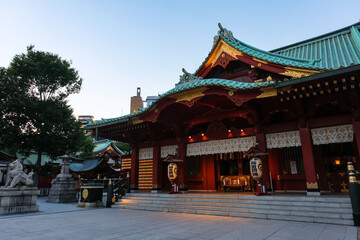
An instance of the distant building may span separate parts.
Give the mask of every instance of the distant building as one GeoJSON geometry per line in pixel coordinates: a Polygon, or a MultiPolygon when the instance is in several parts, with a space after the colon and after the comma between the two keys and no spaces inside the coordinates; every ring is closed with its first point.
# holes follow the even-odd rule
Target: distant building
{"type": "MultiPolygon", "coordinates": [[[[81,128],[85,128],[83,127],[87,125],[87,124],[95,122],[94,121],[94,116],[90,115],[79,115],[78,118],[78,120],[82,123],[81,128]]],[[[91,135],[91,132],[84,129],[84,133],[87,135],[91,135]]]]}
{"type": "Polygon", "coordinates": [[[131,98],[130,109],[130,113],[132,113],[136,112],[140,109],[143,108],[143,103],[141,95],[141,89],[139,86],[137,89],[137,94],[136,96],[132,96],[131,98]]]}
{"type": "Polygon", "coordinates": [[[152,105],[152,103],[156,101],[159,97],[160,96],[148,96],[146,99],[146,106],[148,107],[152,105]]]}

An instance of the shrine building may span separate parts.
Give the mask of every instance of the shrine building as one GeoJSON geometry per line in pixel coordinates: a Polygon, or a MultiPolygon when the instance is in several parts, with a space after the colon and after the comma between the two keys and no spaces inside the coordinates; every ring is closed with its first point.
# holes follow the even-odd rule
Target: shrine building
{"type": "Polygon", "coordinates": [[[261,50],[236,39],[230,31],[220,25],[218,33],[214,38],[212,49],[199,68],[192,74],[184,70],[174,88],[159,96],[153,104],[128,115],[95,122],[85,127],[98,137],[131,143],[131,163],[126,167],[130,170],[131,189],[138,190],[169,191],[170,185],[167,176],[167,163],[162,161],[169,155],[176,155],[184,161],[178,164],[178,180],[181,190],[221,191],[226,190],[254,191],[254,182],[250,177],[249,157],[244,154],[253,146],[269,154],[261,156],[263,163],[263,175],[261,181],[268,189],[280,192],[302,191],[314,196],[323,192],[348,192],[348,183],[346,172],[346,157],[352,157],[356,171],[360,169],[359,159],[360,143],[360,104],[359,100],[360,74],[360,22],[350,26],[319,36],[270,51],[261,50]]]}

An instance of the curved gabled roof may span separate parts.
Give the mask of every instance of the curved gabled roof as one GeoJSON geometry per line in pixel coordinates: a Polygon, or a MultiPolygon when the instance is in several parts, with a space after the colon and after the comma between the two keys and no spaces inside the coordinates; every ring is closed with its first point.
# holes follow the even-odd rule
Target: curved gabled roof
{"type": "Polygon", "coordinates": [[[310,69],[318,70],[323,68],[316,65],[316,62],[320,61],[320,59],[305,59],[297,58],[289,56],[285,56],[280,54],[259,49],[249,45],[237,39],[233,36],[232,32],[223,27],[219,24],[220,29],[217,34],[214,38],[214,44],[212,49],[204,61],[200,66],[195,72],[195,76],[202,69],[212,54],[216,47],[219,41],[222,40],[234,48],[252,57],[262,60],[277,64],[283,65],[289,67],[294,67],[310,69]]]}
{"type": "Polygon", "coordinates": [[[95,147],[93,151],[95,154],[100,152],[106,149],[111,146],[112,147],[113,147],[115,151],[117,151],[120,155],[124,155],[124,152],[123,152],[115,145],[113,141],[106,139],[107,140],[103,140],[95,142],[95,147]]]}
{"type": "Polygon", "coordinates": [[[264,87],[274,86],[276,82],[272,81],[253,83],[248,83],[229,80],[223,79],[200,79],[192,81],[177,85],[176,87],[159,96],[159,98],[151,105],[144,108],[140,109],[136,112],[123,116],[115,118],[104,119],[88,125],[86,126],[90,128],[105,124],[112,123],[119,123],[124,122],[136,117],[152,108],[158,102],[165,97],[182,92],[197,88],[208,86],[219,86],[234,90],[241,90],[258,89],[264,87]]]}

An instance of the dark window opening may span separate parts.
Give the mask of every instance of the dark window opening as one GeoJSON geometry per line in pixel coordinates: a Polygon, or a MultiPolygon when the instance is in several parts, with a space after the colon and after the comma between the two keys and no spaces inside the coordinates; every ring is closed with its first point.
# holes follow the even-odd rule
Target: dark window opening
{"type": "Polygon", "coordinates": [[[303,161],[302,148],[300,147],[286,147],[288,148],[283,148],[284,159],[285,163],[285,174],[294,174],[303,173],[304,171],[303,161]]]}
{"type": "Polygon", "coordinates": [[[187,174],[190,176],[200,176],[200,157],[198,156],[192,156],[187,158],[187,174]]]}

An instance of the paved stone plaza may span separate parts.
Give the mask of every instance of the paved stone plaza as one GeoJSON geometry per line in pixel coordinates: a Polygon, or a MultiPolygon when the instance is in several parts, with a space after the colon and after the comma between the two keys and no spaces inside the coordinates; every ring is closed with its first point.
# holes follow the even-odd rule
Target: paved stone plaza
{"type": "Polygon", "coordinates": [[[23,240],[28,239],[44,240],[53,239],[88,239],[104,240],[109,239],[228,239],[234,240],[238,239],[255,240],[259,239],[276,240],[292,239],[297,240],[310,240],[314,239],[333,240],[356,240],[358,228],[354,227],[325,224],[312,224],[308,223],[267,220],[199,215],[118,209],[114,208],[89,209],[77,208],[75,204],[63,204],[47,203],[41,197],[38,202],[40,209],[39,213],[6,216],[0,217],[0,229],[1,235],[0,239],[5,240],[19,239],[23,240]]]}

